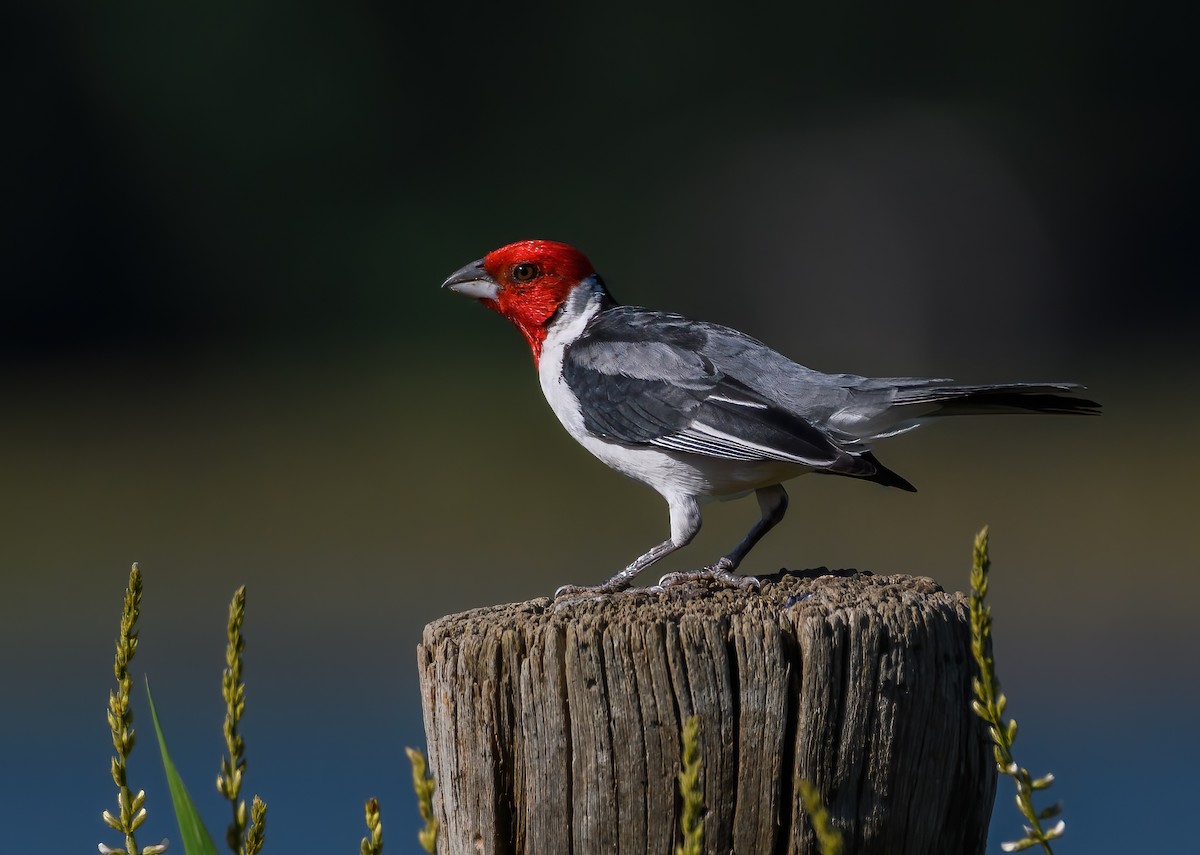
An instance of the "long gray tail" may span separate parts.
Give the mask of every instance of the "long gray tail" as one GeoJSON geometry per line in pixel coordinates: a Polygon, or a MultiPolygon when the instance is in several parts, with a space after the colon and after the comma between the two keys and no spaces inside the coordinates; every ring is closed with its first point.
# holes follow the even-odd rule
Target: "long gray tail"
{"type": "Polygon", "coordinates": [[[960,386],[956,385],[937,385],[944,381],[931,381],[928,385],[899,388],[893,403],[893,407],[923,409],[923,405],[936,405],[925,412],[931,415],[975,414],[1012,412],[1083,415],[1100,415],[1101,404],[1088,399],[1075,397],[1070,394],[1085,387],[1069,383],[1016,383],[960,386]]]}
{"type": "Polygon", "coordinates": [[[885,485],[915,492],[915,488],[906,479],[882,465],[870,451],[870,443],[900,434],[917,427],[927,419],[959,414],[1030,413],[1081,415],[1100,415],[1101,404],[1071,394],[1085,387],[1069,383],[1018,383],[975,385],[956,385],[948,380],[913,378],[885,378],[871,383],[888,393],[889,402],[863,419],[861,411],[845,421],[849,429],[843,429],[841,446],[853,452],[855,457],[870,464],[869,474],[837,472],[832,474],[850,474],[885,485]]]}

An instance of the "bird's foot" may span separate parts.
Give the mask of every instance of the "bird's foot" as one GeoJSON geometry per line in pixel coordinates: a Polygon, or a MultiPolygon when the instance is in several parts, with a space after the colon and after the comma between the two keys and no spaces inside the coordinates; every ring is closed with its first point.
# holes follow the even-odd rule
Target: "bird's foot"
{"type": "Polygon", "coordinates": [[[600,584],[591,586],[563,585],[556,590],[553,597],[555,606],[568,603],[604,597],[621,591],[630,587],[630,581],[614,578],[600,584]]]}
{"type": "Polygon", "coordinates": [[[696,570],[671,573],[663,576],[652,590],[661,590],[694,581],[714,581],[729,587],[745,590],[759,590],[761,586],[760,582],[756,577],[739,575],[733,572],[734,564],[723,557],[713,565],[696,570]]]}

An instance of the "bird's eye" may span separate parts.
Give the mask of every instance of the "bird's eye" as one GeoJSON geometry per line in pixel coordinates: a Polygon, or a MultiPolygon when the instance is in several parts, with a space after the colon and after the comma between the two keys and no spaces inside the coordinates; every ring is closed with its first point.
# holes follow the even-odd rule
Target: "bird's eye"
{"type": "Polygon", "coordinates": [[[512,278],[518,282],[528,282],[535,278],[538,274],[538,268],[532,263],[525,262],[515,265],[512,271],[512,278]]]}

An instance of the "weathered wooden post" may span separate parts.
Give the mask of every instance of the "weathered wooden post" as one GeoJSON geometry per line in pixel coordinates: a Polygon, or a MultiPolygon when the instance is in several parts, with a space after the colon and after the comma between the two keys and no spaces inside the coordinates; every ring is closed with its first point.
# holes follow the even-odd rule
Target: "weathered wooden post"
{"type": "Polygon", "coordinates": [[[799,777],[815,782],[846,842],[846,853],[982,853],[995,790],[995,773],[986,729],[970,710],[972,664],[965,596],[944,591],[928,578],[819,571],[766,577],[758,594],[687,584],[656,595],[637,590],[556,607],[547,599],[471,611],[440,619],[427,626],[418,653],[424,720],[442,830],[438,851],[450,855],[483,853],[669,855],[676,837],[681,722],[699,716],[704,788],[706,852],[748,855],[817,851],[794,785],[799,777]]]}

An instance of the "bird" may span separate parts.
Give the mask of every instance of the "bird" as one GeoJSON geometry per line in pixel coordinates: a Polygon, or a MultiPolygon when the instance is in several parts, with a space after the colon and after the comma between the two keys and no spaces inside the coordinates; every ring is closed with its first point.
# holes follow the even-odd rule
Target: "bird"
{"type": "Polygon", "coordinates": [[[440,287],[474,299],[513,323],[529,345],[546,401],[565,429],[584,448],[614,470],[657,491],[668,505],[670,534],[598,586],[560,586],[555,595],[609,594],[627,589],[644,569],[691,542],[701,528],[703,503],[755,494],[761,517],[730,552],[699,570],[667,574],[659,587],[700,579],[743,588],[758,585],[757,578],[734,573],[755,545],[784,518],[789,501],[783,482],[807,473],[839,475],[915,493],[915,486],[875,457],[873,443],[908,432],[930,419],[957,414],[1001,413],[1098,414],[1102,405],[1072,394],[1086,387],[1064,382],[959,385],[948,379],[909,377],[874,378],[848,374],[826,374],[799,364],[751,336],[730,327],[617,302],[584,253],[567,244],[548,240],[523,240],[500,247],[451,274],[440,287]]]}

